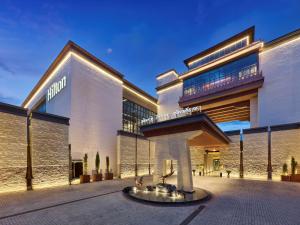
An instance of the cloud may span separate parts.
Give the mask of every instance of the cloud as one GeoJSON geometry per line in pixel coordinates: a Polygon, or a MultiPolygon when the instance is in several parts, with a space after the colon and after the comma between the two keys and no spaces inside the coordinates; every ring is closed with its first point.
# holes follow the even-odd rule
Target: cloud
{"type": "Polygon", "coordinates": [[[0,69],[2,69],[2,70],[7,72],[11,74],[15,74],[15,73],[7,64],[0,60],[0,69]]]}
{"type": "Polygon", "coordinates": [[[108,48],[107,50],[107,54],[111,54],[113,50],[111,49],[113,48],[108,48]]]}

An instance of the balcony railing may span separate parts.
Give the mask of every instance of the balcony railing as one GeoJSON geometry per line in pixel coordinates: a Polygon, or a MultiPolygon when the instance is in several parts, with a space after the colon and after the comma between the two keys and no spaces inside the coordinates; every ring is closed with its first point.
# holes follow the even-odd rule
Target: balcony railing
{"type": "Polygon", "coordinates": [[[212,94],[223,91],[240,86],[246,84],[254,82],[263,79],[262,73],[257,71],[256,66],[255,69],[248,67],[241,70],[241,71],[230,74],[225,75],[222,79],[218,79],[211,81],[208,83],[203,83],[199,85],[195,85],[198,87],[192,87],[188,89],[184,90],[184,95],[180,98],[180,102],[182,102],[212,94]]]}

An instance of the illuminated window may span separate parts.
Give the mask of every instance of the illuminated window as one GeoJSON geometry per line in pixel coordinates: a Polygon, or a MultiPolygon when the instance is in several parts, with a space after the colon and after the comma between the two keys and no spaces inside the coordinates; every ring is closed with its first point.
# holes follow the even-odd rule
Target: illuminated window
{"type": "Polygon", "coordinates": [[[132,133],[141,134],[140,130],[141,120],[145,118],[148,118],[152,116],[157,115],[155,113],[150,110],[131,101],[125,98],[123,100],[123,130],[132,133]]]}
{"type": "Polygon", "coordinates": [[[250,78],[257,75],[258,67],[258,57],[257,52],[248,56],[244,57],[211,70],[200,74],[194,77],[184,80],[183,87],[183,94],[186,96],[194,95],[203,92],[216,88],[227,85],[233,82],[250,78]]]}
{"type": "Polygon", "coordinates": [[[246,46],[247,44],[247,38],[245,38],[229,46],[206,56],[201,59],[190,64],[189,68],[192,69],[200,66],[215,60],[233,52],[237,50],[246,46]]]}

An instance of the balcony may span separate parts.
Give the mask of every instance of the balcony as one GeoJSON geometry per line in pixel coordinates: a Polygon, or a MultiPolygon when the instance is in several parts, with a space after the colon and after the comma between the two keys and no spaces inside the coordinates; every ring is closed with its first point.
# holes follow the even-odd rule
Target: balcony
{"type": "Polygon", "coordinates": [[[233,73],[225,75],[222,79],[211,80],[208,82],[204,82],[184,90],[184,95],[180,98],[179,103],[181,107],[184,107],[205,102],[209,100],[226,96],[247,91],[251,90],[256,89],[262,86],[264,79],[261,72],[258,72],[257,69],[252,66],[250,66],[238,72],[233,73]]]}

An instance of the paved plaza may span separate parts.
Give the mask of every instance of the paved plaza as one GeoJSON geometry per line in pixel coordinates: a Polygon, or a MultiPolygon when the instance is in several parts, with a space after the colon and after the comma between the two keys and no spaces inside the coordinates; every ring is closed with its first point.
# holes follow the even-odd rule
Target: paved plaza
{"type": "MultiPolygon", "coordinates": [[[[224,224],[233,225],[237,224],[254,225],[264,224],[277,225],[295,225],[300,224],[300,184],[294,183],[259,181],[210,177],[194,177],[194,186],[209,190],[213,196],[210,201],[191,206],[163,207],[138,203],[125,198],[121,191],[123,187],[134,184],[133,179],[118,180],[48,189],[0,195],[0,225],[13,225],[33,224],[44,225],[63,225],[67,224],[78,225],[156,225],[164,224],[177,225],[185,224],[196,225],[224,224]]],[[[172,178],[169,182],[174,182],[176,178],[172,178]]]]}

